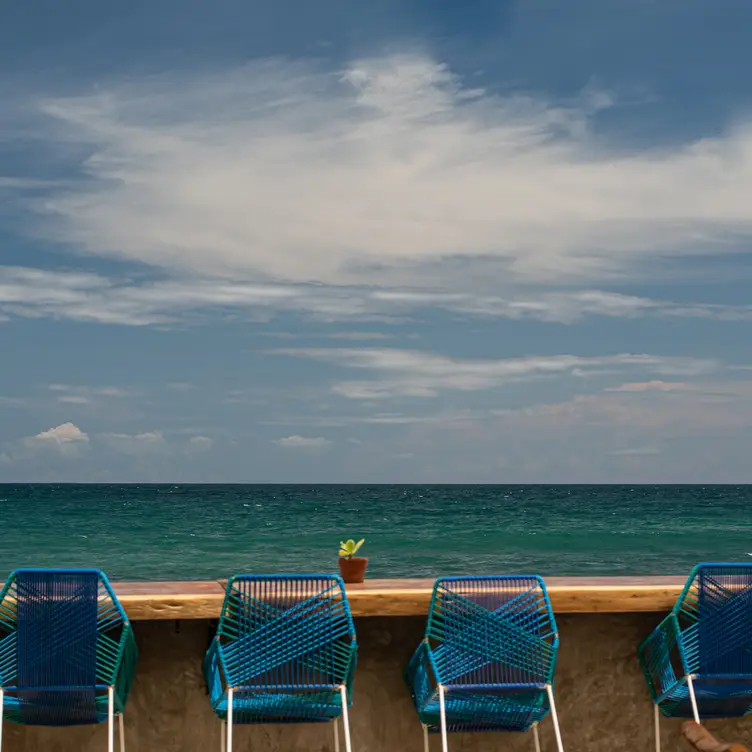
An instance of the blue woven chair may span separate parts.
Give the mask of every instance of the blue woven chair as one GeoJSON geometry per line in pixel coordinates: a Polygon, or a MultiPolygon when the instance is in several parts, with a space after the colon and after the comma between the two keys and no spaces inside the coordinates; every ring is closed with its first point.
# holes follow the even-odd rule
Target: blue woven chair
{"type": "Polygon", "coordinates": [[[692,718],[699,724],[701,718],[726,718],[747,715],[752,709],[752,564],[704,563],[694,568],[673,610],[638,648],[639,658],[654,705],[656,749],[660,748],[659,714],[669,717],[692,718]]]}
{"type": "Polygon", "coordinates": [[[205,657],[204,671],[213,710],[222,722],[222,749],[232,752],[233,724],[334,722],[335,751],[339,750],[338,718],[342,715],[347,752],[351,752],[348,709],[352,701],[352,686],[357,654],[356,634],[343,583],[340,577],[327,575],[277,576],[238,575],[229,580],[216,636],[205,657]]]}
{"type": "Polygon", "coordinates": [[[536,750],[540,750],[537,725],[551,711],[559,752],[563,752],[553,693],[553,678],[558,647],[557,628],[543,580],[537,576],[498,576],[494,577],[449,577],[437,579],[434,587],[425,636],[406,668],[405,675],[424,733],[424,749],[429,751],[429,732],[440,732],[443,752],[448,752],[448,732],[533,730],[536,750]]]}
{"type": "Polygon", "coordinates": [[[11,574],[0,595],[0,703],[3,717],[11,723],[44,726],[70,726],[108,722],[109,752],[114,751],[114,717],[119,716],[120,750],[124,750],[123,714],[132,684],[138,653],[130,624],[105,575],[97,570],[19,569],[11,574]]]}

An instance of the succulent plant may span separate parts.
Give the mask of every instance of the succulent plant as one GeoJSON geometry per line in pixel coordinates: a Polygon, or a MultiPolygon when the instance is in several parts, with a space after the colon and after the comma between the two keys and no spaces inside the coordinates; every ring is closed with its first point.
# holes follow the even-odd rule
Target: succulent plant
{"type": "Polygon", "coordinates": [[[356,543],[353,539],[340,542],[339,556],[345,558],[351,559],[359,550],[365,541],[365,539],[362,539],[356,543]]]}

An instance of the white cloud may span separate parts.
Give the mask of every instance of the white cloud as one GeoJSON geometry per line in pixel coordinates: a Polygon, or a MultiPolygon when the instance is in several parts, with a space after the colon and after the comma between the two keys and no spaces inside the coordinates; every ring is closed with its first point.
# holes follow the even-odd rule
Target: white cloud
{"type": "Polygon", "coordinates": [[[59,402],[69,404],[90,404],[91,400],[85,396],[77,395],[61,395],[58,399],[59,402]]]}
{"type": "Polygon", "coordinates": [[[378,378],[370,380],[345,381],[334,384],[333,391],[348,398],[370,400],[394,397],[434,397],[442,390],[474,391],[493,388],[517,381],[565,375],[580,376],[604,368],[631,371],[635,370],[664,375],[697,375],[712,371],[717,366],[712,360],[632,354],[585,357],[570,355],[538,356],[500,359],[469,359],[451,358],[426,351],[402,350],[387,348],[287,348],[273,351],[278,354],[315,359],[354,369],[372,371],[378,378]]]}
{"type": "Polygon", "coordinates": [[[32,437],[28,437],[27,442],[35,442],[48,443],[62,445],[72,443],[84,442],[85,443],[89,441],[89,436],[70,421],[65,423],[41,432],[32,437]]]}
{"type": "Polygon", "coordinates": [[[273,441],[273,443],[286,448],[318,448],[326,446],[333,442],[323,437],[305,437],[298,435],[287,436],[273,441]]]}
{"type": "Polygon", "coordinates": [[[563,103],[523,95],[497,95],[471,88],[437,60],[423,54],[390,54],[352,62],[336,75],[314,63],[267,60],[209,75],[165,75],[101,85],[99,93],[43,101],[44,127],[33,123],[41,139],[84,146],[83,180],[56,189],[34,206],[47,222],[36,222],[47,236],[86,251],[192,273],[229,273],[301,282],[360,283],[382,280],[448,278],[433,266],[448,260],[473,258],[503,264],[504,277],[549,282],[565,277],[590,280],[632,268],[633,262],[655,256],[734,251],[752,236],[752,128],[747,121],[732,122],[724,132],[691,143],[638,150],[622,148],[595,136],[589,125],[592,114],[612,105],[610,97],[586,91],[579,101],[563,103]]]}
{"type": "Polygon", "coordinates": [[[89,436],[77,426],[71,422],[67,422],[43,431],[35,435],[24,438],[23,443],[28,450],[53,450],[68,458],[75,458],[81,456],[89,446],[89,436]]]}

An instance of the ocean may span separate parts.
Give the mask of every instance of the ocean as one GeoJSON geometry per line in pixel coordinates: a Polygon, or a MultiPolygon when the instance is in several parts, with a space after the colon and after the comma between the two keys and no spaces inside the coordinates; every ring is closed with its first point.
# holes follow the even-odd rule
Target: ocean
{"type": "Polygon", "coordinates": [[[366,537],[362,553],[370,558],[368,577],[433,577],[443,574],[539,573],[545,575],[686,574],[697,561],[751,561],[752,551],[752,486],[471,486],[219,485],[67,485],[23,484],[0,486],[0,573],[24,566],[97,567],[118,580],[213,579],[236,573],[291,573],[336,571],[339,540],[366,537]]]}

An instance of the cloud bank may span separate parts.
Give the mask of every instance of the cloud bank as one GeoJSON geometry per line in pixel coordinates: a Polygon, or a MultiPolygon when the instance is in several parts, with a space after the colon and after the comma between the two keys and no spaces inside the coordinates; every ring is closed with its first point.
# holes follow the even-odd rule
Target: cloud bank
{"type": "Polygon", "coordinates": [[[742,120],[715,137],[640,152],[612,143],[593,132],[592,116],[615,104],[608,95],[586,90],[577,101],[561,102],[472,88],[437,59],[420,53],[383,55],[354,61],[339,72],[306,61],[264,60],[236,69],[196,76],[173,74],[104,84],[98,93],[42,100],[32,132],[69,153],[88,155],[77,165],[82,179],[53,186],[31,199],[45,237],[90,253],[141,262],[175,272],[204,275],[236,274],[261,280],[333,284],[391,284],[396,279],[431,286],[449,279],[442,266],[450,263],[452,279],[482,286],[484,275],[460,262],[491,264],[504,279],[542,283],[592,280],[627,272],[647,257],[739,251],[752,235],[752,125],[742,120]]]}

